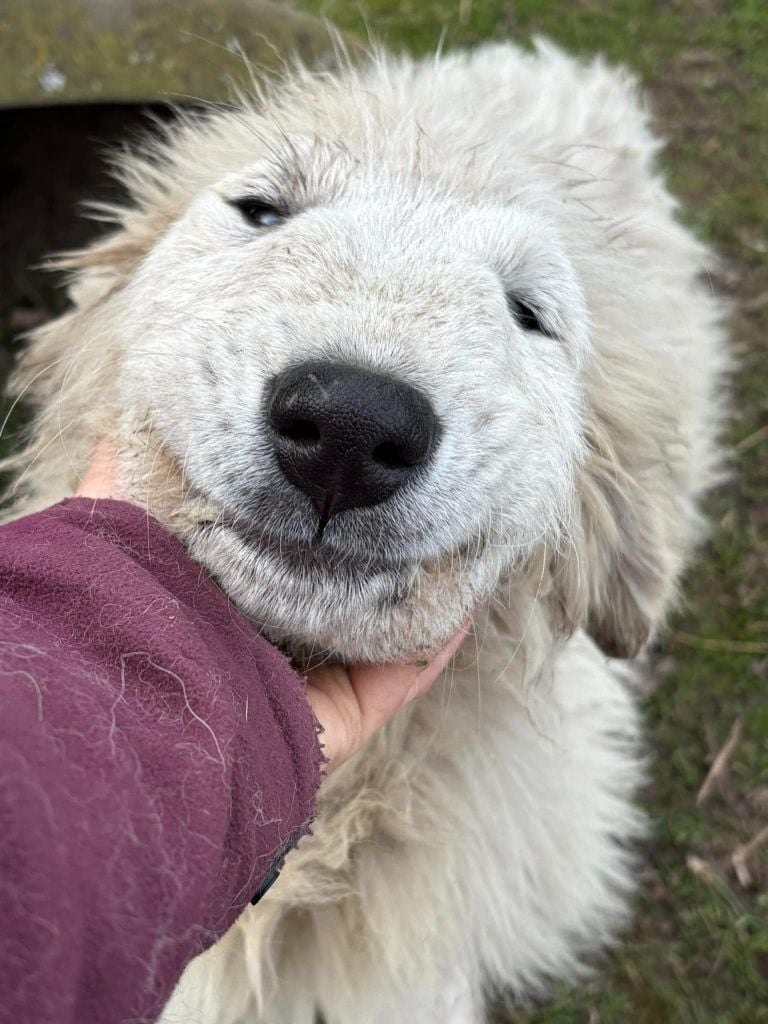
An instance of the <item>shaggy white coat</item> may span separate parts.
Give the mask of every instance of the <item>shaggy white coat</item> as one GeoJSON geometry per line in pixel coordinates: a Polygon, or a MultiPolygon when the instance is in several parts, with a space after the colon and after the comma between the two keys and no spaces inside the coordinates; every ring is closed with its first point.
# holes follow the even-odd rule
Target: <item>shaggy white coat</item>
{"type": "Polygon", "coordinates": [[[19,513],[71,493],[99,435],[116,439],[122,488],[175,531],[257,625],[303,658],[321,652],[345,659],[394,658],[434,649],[475,609],[474,634],[441,682],[323,784],[314,834],[289,856],[280,881],[217,946],[191,964],[163,1017],[166,1024],[311,1024],[320,1009],[327,1024],[479,1024],[490,987],[529,995],[557,977],[578,977],[583,963],[625,924],[633,879],[631,845],[645,825],[633,802],[643,773],[629,666],[662,619],[699,528],[696,502],[715,474],[723,313],[702,275],[709,254],[675,219],[675,204],[653,166],[658,147],[630,76],[597,60],[585,65],[540,41],[532,53],[500,44],[420,62],[377,55],[365,66],[327,75],[297,70],[234,109],[186,120],[142,153],[118,161],[134,205],[104,213],[118,222],[111,238],[72,258],[74,311],[37,333],[16,375],[15,388],[37,404],[36,436],[17,460],[19,513]],[[429,396],[443,424],[443,439],[427,478],[380,507],[345,512],[331,519],[321,547],[308,548],[314,529],[310,503],[282,478],[271,454],[262,408],[265,383],[288,364],[321,357],[393,373],[429,396]],[[285,205],[291,216],[269,231],[253,228],[227,200],[256,195],[285,205]],[[507,305],[510,294],[535,310],[543,330],[525,329],[507,305]]]}

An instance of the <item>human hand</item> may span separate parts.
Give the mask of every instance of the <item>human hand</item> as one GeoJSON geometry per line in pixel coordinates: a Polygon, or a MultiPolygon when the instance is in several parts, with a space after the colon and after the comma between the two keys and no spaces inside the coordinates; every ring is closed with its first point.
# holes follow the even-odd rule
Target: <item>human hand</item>
{"type": "Polygon", "coordinates": [[[112,446],[107,441],[102,441],[97,445],[90,463],[80,480],[76,490],[76,497],[105,498],[117,498],[116,491],[114,457],[112,446]]]}
{"type": "MultiPolygon", "coordinates": [[[[357,664],[349,666],[324,664],[310,670],[307,676],[307,695],[317,719],[323,730],[322,740],[327,761],[326,772],[335,769],[369,739],[372,734],[405,705],[428,690],[457,651],[469,628],[465,624],[426,667],[413,664],[357,664]]],[[[76,496],[95,498],[113,498],[119,496],[116,491],[113,449],[103,440],[96,448],[91,462],[77,487],[76,496]]]]}
{"type": "Polygon", "coordinates": [[[408,703],[428,690],[449,662],[467,635],[469,623],[459,630],[426,667],[413,664],[355,664],[350,666],[324,664],[310,670],[307,675],[307,695],[323,731],[321,739],[328,762],[325,770],[331,772],[361,747],[377,729],[408,703]]]}

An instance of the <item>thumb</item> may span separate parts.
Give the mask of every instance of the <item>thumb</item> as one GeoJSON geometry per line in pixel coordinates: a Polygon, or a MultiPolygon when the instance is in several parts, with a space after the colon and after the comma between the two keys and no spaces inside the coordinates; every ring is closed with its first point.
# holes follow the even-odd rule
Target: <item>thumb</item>
{"type": "Polygon", "coordinates": [[[350,681],[359,705],[365,738],[409,702],[426,693],[451,660],[465,638],[470,627],[467,622],[426,666],[422,667],[412,664],[394,664],[354,665],[349,670],[350,681]]]}
{"type": "Polygon", "coordinates": [[[369,739],[371,735],[408,702],[427,691],[450,660],[466,636],[469,626],[467,622],[427,666],[422,668],[412,664],[358,664],[347,667],[336,664],[325,664],[312,669],[307,674],[307,694],[316,716],[324,731],[324,745],[329,771],[345,760],[369,739]]]}

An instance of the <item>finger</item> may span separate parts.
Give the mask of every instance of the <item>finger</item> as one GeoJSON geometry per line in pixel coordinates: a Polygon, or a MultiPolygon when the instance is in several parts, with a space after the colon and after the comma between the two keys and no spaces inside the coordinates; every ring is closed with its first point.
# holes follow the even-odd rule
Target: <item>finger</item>
{"type": "Polygon", "coordinates": [[[114,455],[112,447],[108,442],[102,440],[97,445],[85,473],[81,479],[76,492],[77,496],[93,498],[108,498],[114,496],[114,455]]]}
{"type": "Polygon", "coordinates": [[[426,692],[448,664],[466,637],[470,623],[465,623],[427,666],[421,669],[412,664],[359,665],[350,668],[350,678],[363,718],[365,731],[368,735],[407,703],[426,692]]]}

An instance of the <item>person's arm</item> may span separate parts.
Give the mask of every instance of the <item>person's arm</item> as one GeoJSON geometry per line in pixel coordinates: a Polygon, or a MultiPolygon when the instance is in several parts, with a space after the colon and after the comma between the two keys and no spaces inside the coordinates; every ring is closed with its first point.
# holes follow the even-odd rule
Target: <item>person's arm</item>
{"type": "Polygon", "coordinates": [[[142,511],[123,502],[75,499],[0,528],[0,1021],[42,1024],[95,1024],[156,1018],[187,961],[218,938],[272,878],[283,854],[309,826],[322,762],[315,721],[301,682],[286,659],[258,635],[172,537],[142,511]]]}
{"type": "Polygon", "coordinates": [[[396,710],[429,687],[460,644],[461,631],[424,670],[412,665],[323,666],[311,672],[306,685],[163,529],[143,511],[119,500],[96,500],[109,473],[101,467],[80,485],[87,495],[0,528],[0,1024],[102,1024],[155,1019],[188,961],[222,935],[249,901],[256,901],[275,879],[284,854],[308,828],[323,761],[311,706],[321,723],[325,770],[331,770],[357,749],[396,710]]]}

